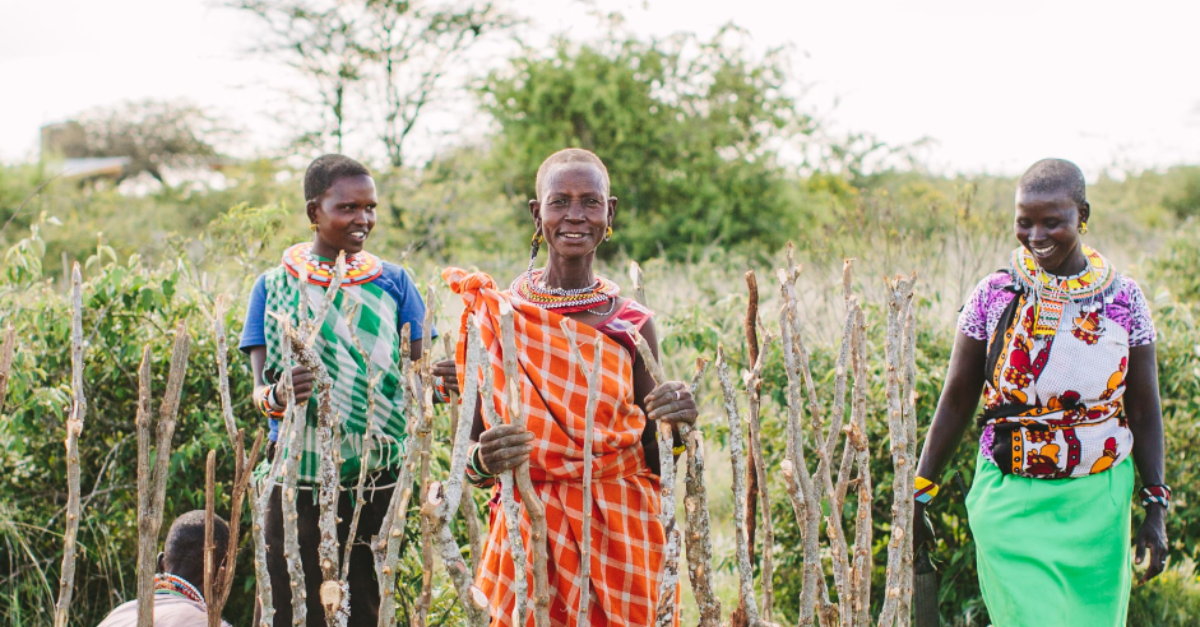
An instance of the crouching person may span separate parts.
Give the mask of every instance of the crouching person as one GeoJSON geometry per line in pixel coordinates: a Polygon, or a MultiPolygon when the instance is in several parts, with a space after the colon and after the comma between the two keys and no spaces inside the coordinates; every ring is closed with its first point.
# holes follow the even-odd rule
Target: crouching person
{"type": "MultiPolygon", "coordinates": [[[[159,554],[153,602],[154,627],[207,627],[207,602],[202,593],[205,581],[204,572],[205,511],[195,510],[179,516],[170,527],[163,552],[159,554]]],[[[120,605],[97,627],[135,627],[138,622],[138,600],[134,600],[120,605]]],[[[214,517],[213,536],[216,556],[225,556],[229,541],[229,527],[221,517],[214,517]]]]}

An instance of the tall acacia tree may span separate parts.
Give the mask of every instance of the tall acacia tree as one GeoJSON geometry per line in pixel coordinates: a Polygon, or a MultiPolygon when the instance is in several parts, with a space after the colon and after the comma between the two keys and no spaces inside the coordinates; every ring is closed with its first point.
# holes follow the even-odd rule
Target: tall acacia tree
{"type": "Polygon", "coordinates": [[[341,152],[348,133],[360,126],[371,131],[394,168],[405,164],[405,145],[424,110],[446,94],[448,76],[467,51],[488,35],[511,29],[519,19],[491,0],[470,0],[443,2],[432,0],[232,0],[228,6],[255,14],[270,34],[256,51],[285,63],[309,81],[312,88],[295,95],[322,113],[319,126],[304,122],[298,141],[341,152]]]}

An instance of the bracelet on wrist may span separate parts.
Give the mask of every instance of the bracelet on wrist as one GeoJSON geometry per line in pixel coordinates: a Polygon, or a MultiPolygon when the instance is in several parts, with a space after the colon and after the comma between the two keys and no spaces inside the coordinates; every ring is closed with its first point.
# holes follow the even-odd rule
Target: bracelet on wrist
{"type": "Polygon", "coordinates": [[[483,463],[479,451],[480,447],[480,443],[474,443],[468,451],[467,480],[474,485],[480,486],[494,480],[494,475],[483,470],[483,463]]]}
{"type": "Polygon", "coordinates": [[[1170,506],[1171,490],[1166,484],[1153,484],[1142,487],[1139,493],[1142,498],[1141,503],[1143,507],[1147,507],[1152,504],[1156,504],[1162,506],[1164,510],[1169,510],[1170,506]]]}
{"type": "Polygon", "coordinates": [[[674,447],[672,453],[676,456],[682,455],[686,450],[686,444],[681,444],[674,447]]]}
{"type": "Polygon", "coordinates": [[[285,408],[276,409],[277,403],[274,391],[276,385],[267,385],[255,390],[254,397],[255,405],[263,415],[272,418],[281,418],[285,412],[285,408]]]}
{"type": "Polygon", "coordinates": [[[922,477],[916,476],[914,484],[914,500],[919,503],[924,504],[928,504],[938,494],[939,486],[931,481],[922,477]]]}

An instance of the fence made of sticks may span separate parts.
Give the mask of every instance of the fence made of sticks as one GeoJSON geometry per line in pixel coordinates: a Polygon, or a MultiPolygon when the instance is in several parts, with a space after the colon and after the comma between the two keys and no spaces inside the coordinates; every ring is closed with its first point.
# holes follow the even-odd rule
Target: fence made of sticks
{"type": "MultiPolygon", "coordinates": [[[[852,290],[852,261],[845,261],[841,285],[844,319],[833,373],[815,372],[806,346],[796,285],[801,271],[788,252],[785,266],[776,272],[779,312],[760,311],[755,276],[747,274],[750,298],[745,327],[750,359],[743,373],[735,373],[722,346],[680,378],[690,378],[693,393],[707,377],[719,384],[724,416],[704,416],[694,425],[657,425],[661,470],[661,520],[666,536],[655,627],[673,626],[682,601],[677,592],[684,573],[694,596],[700,627],[782,625],[773,613],[776,543],[769,476],[781,477],[801,537],[802,571],[787,574],[800,581],[798,625],[903,627],[913,622],[913,485],[916,467],[914,277],[888,278],[881,307],[886,313],[883,398],[871,398],[864,309],[852,290]],[[722,607],[714,584],[713,526],[705,477],[706,427],[719,419],[728,426],[738,600],[736,608],[722,607]],[[760,394],[768,355],[779,344],[786,377],[785,454],[775,468],[764,455],[760,394]],[[872,507],[876,492],[892,496],[884,584],[873,589],[875,530],[872,507]],[[872,451],[892,458],[892,486],[875,486],[870,467],[872,451]],[[889,442],[868,442],[868,416],[884,416],[889,442]],[[682,513],[676,513],[676,471],[683,473],[682,513]],[[676,427],[687,451],[677,459],[672,453],[676,427]],[[852,520],[843,520],[850,495],[858,505],[852,520]]],[[[481,392],[495,388],[477,321],[468,319],[465,386],[449,401],[450,434],[435,434],[432,327],[436,299],[430,291],[424,327],[424,356],[412,361],[407,344],[400,351],[408,423],[402,463],[382,527],[371,543],[381,600],[379,627],[396,625],[395,587],[409,511],[420,514],[420,552],[424,575],[421,592],[409,611],[408,624],[424,627],[428,622],[436,561],[440,560],[459,600],[467,625],[483,627],[497,618],[486,594],[474,585],[485,535],[466,477],[471,424],[481,392]],[[431,459],[435,438],[451,441],[448,474],[437,477],[431,459]],[[450,525],[465,529],[469,546],[461,547],[450,525]]],[[[272,587],[266,566],[265,509],[274,484],[282,487],[283,534],[294,624],[305,624],[307,603],[297,527],[296,500],[304,409],[296,403],[289,368],[282,368],[281,389],[286,406],[278,430],[280,447],[261,481],[251,478],[264,450],[261,430],[247,450],[244,431],[236,427],[228,377],[225,297],[205,313],[215,340],[222,418],[234,457],[229,550],[217,557],[210,533],[215,512],[215,450],[207,458],[205,588],[210,627],[218,627],[233,581],[239,545],[251,543],[261,627],[273,625],[272,587]],[[250,530],[238,529],[244,508],[250,509],[250,530]]],[[[349,618],[349,544],[339,551],[337,534],[341,427],[332,399],[332,382],[314,346],[346,268],[339,257],[336,277],[312,313],[303,297],[298,312],[274,312],[283,329],[279,342],[285,363],[303,365],[314,373],[318,422],[321,604],[328,627],[345,627],[349,618]]],[[[156,412],[152,406],[150,347],[146,347],[140,367],[136,427],[138,450],[137,484],[139,508],[137,578],[139,627],[152,627],[155,570],[171,449],[191,340],[184,324],[178,325],[166,386],[156,412]]],[[[513,624],[550,627],[546,517],[525,463],[499,477],[513,561],[531,568],[515,568],[513,624]],[[519,525],[524,516],[531,522],[527,545],[519,525]]],[[[70,616],[81,507],[78,442],[87,436],[81,274],[76,263],[71,280],[71,402],[65,437],[68,490],[61,570],[53,625],[66,627],[70,616]]],[[[593,421],[600,387],[599,359],[586,363],[571,327],[564,322],[575,365],[589,382],[584,449],[584,503],[590,500],[593,421]]],[[[512,309],[502,306],[499,332],[507,385],[500,395],[514,424],[523,425],[512,309]]],[[[583,523],[580,615],[587,616],[592,520],[583,523]]],[[[4,398],[16,343],[11,326],[0,344],[0,404],[4,398]]],[[[633,333],[638,353],[657,383],[668,379],[645,340],[633,333]]],[[[355,537],[366,479],[366,464],[359,476],[349,538],[355,537]]],[[[379,379],[366,355],[368,416],[374,416],[374,388],[379,379]]],[[[637,300],[647,301],[639,267],[630,269],[637,300]]],[[[389,442],[367,435],[364,454],[389,442]]],[[[486,419],[500,421],[493,403],[482,403],[486,419]]],[[[367,434],[382,433],[368,424],[367,434]]]]}

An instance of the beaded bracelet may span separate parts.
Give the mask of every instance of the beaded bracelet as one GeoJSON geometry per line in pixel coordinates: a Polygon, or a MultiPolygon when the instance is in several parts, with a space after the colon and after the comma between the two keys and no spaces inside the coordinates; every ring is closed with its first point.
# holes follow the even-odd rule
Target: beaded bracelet
{"type": "Polygon", "coordinates": [[[914,493],[914,500],[923,504],[928,504],[938,494],[939,486],[931,481],[922,477],[918,476],[915,478],[914,493]]]}
{"type": "Polygon", "coordinates": [[[450,402],[450,397],[445,384],[444,378],[440,376],[434,378],[433,392],[434,402],[443,404],[450,402]]]}
{"type": "Polygon", "coordinates": [[[286,409],[275,409],[276,401],[274,391],[274,384],[257,388],[254,393],[254,399],[255,405],[262,414],[271,418],[282,418],[286,409]]]}
{"type": "Polygon", "coordinates": [[[1161,506],[1168,511],[1170,507],[1171,489],[1166,484],[1153,484],[1141,488],[1140,493],[1142,497],[1142,506],[1146,507],[1151,504],[1156,504],[1161,506]]]}

